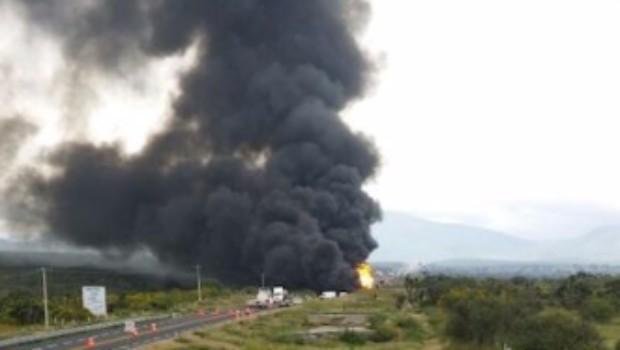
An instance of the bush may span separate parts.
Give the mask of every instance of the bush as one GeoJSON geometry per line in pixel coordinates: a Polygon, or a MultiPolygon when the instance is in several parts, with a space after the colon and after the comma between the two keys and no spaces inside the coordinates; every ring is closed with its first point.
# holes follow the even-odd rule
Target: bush
{"type": "Polygon", "coordinates": [[[418,322],[414,317],[408,316],[401,316],[396,320],[396,324],[399,328],[406,329],[419,329],[420,327],[418,322]]]}
{"type": "Polygon", "coordinates": [[[555,293],[561,304],[565,307],[571,309],[577,309],[583,306],[586,301],[593,295],[594,282],[592,276],[584,273],[578,273],[578,274],[571,276],[564,280],[562,282],[555,293]]]}
{"type": "Polygon", "coordinates": [[[516,323],[514,328],[511,333],[511,339],[510,344],[514,349],[525,350],[554,349],[589,350],[603,349],[601,337],[592,325],[564,311],[555,311],[540,314],[523,319],[516,323]]]}
{"type": "Polygon", "coordinates": [[[459,342],[470,343],[481,345],[494,343],[498,334],[504,327],[505,322],[504,317],[507,313],[505,311],[506,305],[502,304],[500,300],[482,290],[464,289],[457,289],[452,291],[442,298],[441,303],[447,313],[447,321],[445,327],[445,332],[448,337],[459,342]]]}
{"type": "Polygon", "coordinates": [[[585,303],[580,310],[580,313],[585,319],[600,322],[608,322],[613,316],[615,312],[613,304],[609,301],[605,299],[601,298],[592,298],[585,303]]]}
{"type": "Polygon", "coordinates": [[[403,308],[407,300],[407,296],[405,294],[399,293],[394,296],[394,304],[397,310],[399,310],[403,308]]]}
{"type": "Polygon", "coordinates": [[[358,332],[350,331],[351,330],[347,330],[341,334],[339,338],[339,340],[347,344],[352,345],[364,345],[366,342],[366,337],[358,332]]]}
{"type": "Polygon", "coordinates": [[[614,348],[616,350],[620,350],[620,340],[618,340],[615,345],[614,348]]]}
{"type": "Polygon", "coordinates": [[[407,338],[411,340],[421,338],[422,334],[422,328],[416,319],[410,316],[402,316],[396,319],[396,326],[402,330],[406,335],[407,338]]]}
{"type": "Polygon", "coordinates": [[[13,292],[4,297],[0,302],[0,313],[2,314],[2,318],[14,323],[22,325],[40,323],[43,321],[44,313],[42,304],[40,299],[27,292],[13,292]]]}
{"type": "Polygon", "coordinates": [[[178,337],[180,338],[176,338],[175,341],[176,342],[183,344],[188,344],[192,342],[190,339],[182,337],[178,337]]]}
{"type": "Polygon", "coordinates": [[[391,323],[386,313],[377,313],[372,315],[369,319],[370,324],[370,328],[374,331],[369,340],[376,342],[387,342],[393,340],[399,336],[399,331],[397,327],[391,323]]]}
{"type": "Polygon", "coordinates": [[[387,315],[383,313],[374,313],[376,314],[371,315],[369,319],[370,326],[374,329],[375,328],[383,324],[383,323],[387,322],[387,315]]]}
{"type": "Polygon", "coordinates": [[[374,328],[374,332],[371,337],[371,340],[375,342],[388,342],[398,338],[399,333],[396,327],[388,323],[384,323],[374,328]]]}
{"type": "Polygon", "coordinates": [[[528,316],[539,312],[541,305],[530,300],[533,290],[521,288],[508,288],[500,282],[491,280],[484,285],[475,287],[455,288],[443,296],[439,303],[446,315],[445,334],[452,340],[462,343],[469,343],[479,346],[492,345],[505,338],[512,328],[515,322],[528,316]]]}

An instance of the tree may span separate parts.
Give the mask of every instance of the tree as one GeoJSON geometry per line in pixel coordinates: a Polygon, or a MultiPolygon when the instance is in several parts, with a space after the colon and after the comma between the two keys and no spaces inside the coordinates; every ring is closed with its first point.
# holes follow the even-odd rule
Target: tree
{"type": "Polygon", "coordinates": [[[556,291],[556,294],[563,306],[574,309],[581,307],[585,302],[593,293],[593,285],[591,276],[584,273],[578,273],[578,274],[571,276],[565,280],[563,282],[556,291]]]}
{"type": "Polygon", "coordinates": [[[66,321],[82,321],[87,320],[93,316],[88,310],[84,309],[79,299],[79,298],[67,296],[63,296],[65,297],[54,298],[50,304],[50,312],[53,318],[66,321]]]}
{"type": "Polygon", "coordinates": [[[606,322],[610,320],[613,316],[615,312],[613,304],[609,301],[605,299],[598,297],[588,299],[580,309],[580,314],[586,319],[599,322],[606,322]]]}
{"type": "Polygon", "coordinates": [[[413,306],[416,300],[415,295],[415,279],[410,275],[406,275],[404,279],[404,286],[407,297],[407,301],[413,306]]]}
{"type": "Polygon", "coordinates": [[[478,345],[493,344],[503,327],[503,314],[502,306],[497,298],[492,297],[482,290],[462,289],[454,289],[439,302],[447,313],[447,320],[445,328],[445,332],[448,337],[459,342],[470,343],[478,345]]]}
{"type": "Polygon", "coordinates": [[[616,309],[620,309],[620,279],[614,279],[607,281],[607,282],[604,287],[604,294],[606,295],[614,302],[616,309]]]}
{"type": "Polygon", "coordinates": [[[0,301],[0,308],[5,318],[13,322],[24,325],[29,324],[42,323],[43,321],[44,313],[41,301],[30,294],[22,291],[23,292],[12,292],[10,293],[0,301]]]}
{"type": "Polygon", "coordinates": [[[516,322],[512,330],[509,343],[513,349],[526,350],[543,350],[556,349],[579,350],[593,350],[604,349],[601,338],[592,325],[576,317],[565,311],[554,311],[552,312],[547,312],[524,318],[516,322]]]}
{"type": "Polygon", "coordinates": [[[530,294],[524,292],[520,289],[511,289],[504,286],[501,292],[492,287],[497,284],[492,284],[474,288],[454,288],[441,299],[440,304],[446,312],[447,318],[445,332],[448,337],[459,342],[481,345],[491,345],[505,341],[510,333],[515,322],[539,311],[541,307],[538,303],[533,303],[529,298],[530,294]]]}

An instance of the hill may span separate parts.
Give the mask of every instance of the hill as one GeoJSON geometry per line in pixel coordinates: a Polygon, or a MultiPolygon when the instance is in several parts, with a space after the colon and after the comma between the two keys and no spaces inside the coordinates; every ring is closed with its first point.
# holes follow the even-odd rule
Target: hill
{"type": "Polygon", "coordinates": [[[386,212],[384,220],[373,227],[373,235],[379,243],[379,247],[370,258],[374,261],[401,261],[410,263],[460,259],[492,259],[521,260],[527,258],[527,253],[535,249],[535,243],[515,237],[500,232],[467,225],[439,223],[418,218],[408,214],[393,212],[386,212]]]}
{"type": "Polygon", "coordinates": [[[598,228],[579,237],[565,240],[533,241],[523,239],[501,232],[473,226],[459,224],[448,224],[421,219],[409,214],[394,212],[385,212],[384,221],[373,226],[373,235],[380,245],[371,257],[371,261],[398,261],[413,264],[421,262],[459,261],[468,260],[495,262],[507,261],[513,262],[537,262],[571,264],[620,264],[620,227],[611,226],[598,228]]]}

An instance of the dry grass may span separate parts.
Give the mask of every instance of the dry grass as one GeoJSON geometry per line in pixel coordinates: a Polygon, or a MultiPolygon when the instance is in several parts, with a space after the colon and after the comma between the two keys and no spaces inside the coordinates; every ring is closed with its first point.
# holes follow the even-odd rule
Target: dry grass
{"type": "Polygon", "coordinates": [[[597,325],[598,330],[605,341],[605,343],[609,349],[614,349],[615,344],[620,341],[620,317],[614,319],[610,322],[606,324],[597,325]]]}

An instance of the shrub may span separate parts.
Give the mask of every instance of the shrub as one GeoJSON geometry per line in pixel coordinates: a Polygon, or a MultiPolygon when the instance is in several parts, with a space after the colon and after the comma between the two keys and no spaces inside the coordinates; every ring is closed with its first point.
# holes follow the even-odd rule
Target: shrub
{"type": "Polygon", "coordinates": [[[388,342],[398,338],[399,333],[396,327],[386,322],[374,328],[374,332],[371,337],[371,340],[375,342],[388,342]]]}
{"type": "Polygon", "coordinates": [[[397,310],[399,310],[403,308],[407,300],[407,296],[405,294],[399,293],[394,296],[394,304],[397,310]]]}
{"type": "Polygon", "coordinates": [[[445,332],[448,337],[459,342],[472,343],[479,345],[494,343],[498,334],[504,327],[505,322],[504,317],[507,313],[505,311],[506,305],[496,298],[481,290],[462,289],[458,289],[450,292],[442,299],[441,303],[447,312],[447,320],[445,328],[445,332]]]}
{"type": "Polygon", "coordinates": [[[205,338],[207,336],[206,332],[200,331],[195,331],[193,334],[198,337],[203,338],[205,338]]]}
{"type": "Polygon", "coordinates": [[[371,315],[369,319],[370,325],[373,329],[379,326],[387,321],[387,315],[383,313],[376,313],[372,315],[371,315]]]}
{"type": "Polygon", "coordinates": [[[40,323],[43,321],[43,308],[39,299],[27,292],[12,292],[0,300],[0,311],[3,315],[3,317],[15,323],[22,325],[40,323]]]}
{"type": "Polygon", "coordinates": [[[414,317],[408,316],[402,316],[398,318],[397,317],[396,324],[399,328],[408,329],[417,329],[420,327],[418,322],[414,317]]]}
{"type": "Polygon", "coordinates": [[[603,349],[601,337],[592,325],[564,311],[556,311],[543,313],[523,319],[516,323],[514,328],[511,333],[511,345],[514,349],[525,350],[552,349],[591,350],[603,349]]]}
{"type": "Polygon", "coordinates": [[[181,337],[177,338],[176,337],[175,342],[177,342],[182,344],[186,344],[191,343],[191,340],[187,338],[181,337]]]}
{"type": "Polygon", "coordinates": [[[610,320],[613,316],[615,311],[613,304],[609,301],[605,299],[601,298],[592,298],[585,303],[580,310],[580,314],[586,319],[595,321],[600,322],[606,322],[610,320]]]}
{"type": "Polygon", "coordinates": [[[339,340],[347,344],[352,345],[364,345],[366,342],[366,337],[358,332],[350,331],[351,330],[347,330],[341,334],[339,338],[339,340]]]}
{"type": "Polygon", "coordinates": [[[396,326],[402,330],[406,335],[408,339],[419,339],[422,335],[422,329],[420,325],[416,319],[410,316],[401,316],[396,319],[396,326]]]}

